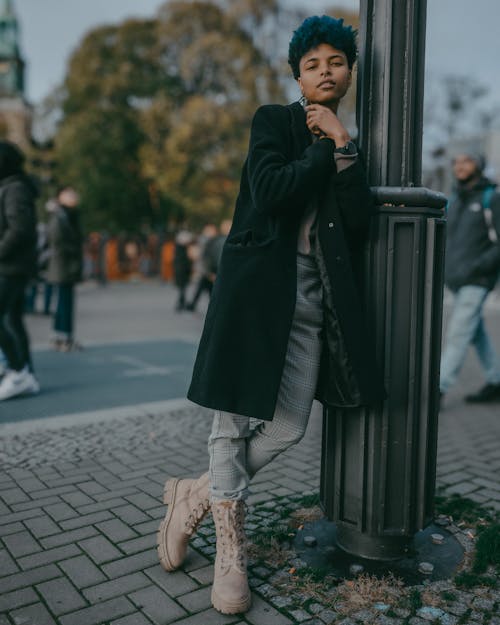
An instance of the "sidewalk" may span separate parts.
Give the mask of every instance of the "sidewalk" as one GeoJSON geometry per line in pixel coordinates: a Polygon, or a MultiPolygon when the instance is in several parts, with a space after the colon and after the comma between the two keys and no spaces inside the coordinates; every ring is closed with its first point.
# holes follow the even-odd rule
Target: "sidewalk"
{"type": "MultiPolygon", "coordinates": [[[[222,616],[210,607],[210,586],[213,573],[213,533],[208,526],[194,542],[183,570],[168,574],[158,565],[155,544],[156,529],[166,510],[161,500],[164,481],[170,476],[193,476],[207,469],[208,460],[206,444],[211,422],[211,413],[181,399],[0,425],[0,625],[221,625],[231,623],[253,625],[316,625],[368,623],[403,625],[403,615],[346,618],[300,596],[291,598],[278,595],[264,567],[252,567],[253,608],[243,616],[222,616]]],[[[498,405],[471,410],[459,400],[462,388],[450,400],[440,419],[438,466],[438,484],[500,511],[500,462],[498,405]]],[[[275,498],[318,491],[319,479],[321,415],[316,406],[305,437],[297,447],[280,456],[252,481],[248,527],[270,515],[275,498]],[[269,505],[268,513],[258,507],[269,505]]],[[[175,324],[181,323],[185,337],[196,338],[202,317],[176,318],[166,302],[164,318],[154,320],[146,310],[148,335],[175,336],[175,324]]],[[[94,331],[106,336],[106,323],[113,323],[113,315],[96,315],[93,291],[89,291],[82,310],[94,311],[94,318],[86,320],[87,341],[94,331]]],[[[499,593],[494,596],[462,598],[460,605],[469,600],[477,616],[461,623],[482,623],[485,614],[498,609],[499,593]]],[[[122,287],[102,292],[101,311],[112,309],[109,299],[135,298],[137,291],[126,295],[122,287]]],[[[140,285],[140,297],[163,297],[165,293],[149,293],[157,287],[140,285]]],[[[467,384],[476,386],[474,363],[470,363],[467,384]]],[[[143,338],[132,334],[132,316],[124,323],[129,339],[143,338]]],[[[426,625],[425,616],[410,618],[409,625],[426,625]]],[[[111,340],[123,340],[115,324],[111,340]]],[[[460,617],[449,616],[446,625],[457,625],[460,617]]],[[[500,618],[488,616],[489,625],[500,625],[500,618]]]]}

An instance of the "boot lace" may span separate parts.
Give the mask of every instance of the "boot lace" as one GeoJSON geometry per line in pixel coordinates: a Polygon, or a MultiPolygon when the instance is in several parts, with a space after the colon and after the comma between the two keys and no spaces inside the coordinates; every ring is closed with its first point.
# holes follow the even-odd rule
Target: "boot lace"
{"type": "Polygon", "coordinates": [[[199,501],[196,506],[193,507],[185,522],[185,533],[191,536],[196,530],[198,526],[201,522],[210,508],[210,502],[208,498],[199,501]]]}
{"type": "Polygon", "coordinates": [[[229,505],[223,504],[215,506],[216,514],[218,518],[217,529],[219,544],[217,550],[220,560],[221,566],[224,568],[230,567],[232,563],[236,564],[240,570],[246,570],[247,563],[246,542],[246,538],[244,530],[244,515],[245,509],[243,501],[238,501],[229,505]]]}

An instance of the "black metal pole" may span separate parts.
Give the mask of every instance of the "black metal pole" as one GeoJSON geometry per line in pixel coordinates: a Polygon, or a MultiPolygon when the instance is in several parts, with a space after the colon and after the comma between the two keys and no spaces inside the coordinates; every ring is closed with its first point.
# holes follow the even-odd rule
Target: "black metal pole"
{"type": "Polygon", "coordinates": [[[446,201],[443,195],[420,187],[421,165],[424,53],[426,0],[361,0],[359,82],[358,86],[360,142],[367,161],[368,174],[378,206],[367,251],[364,293],[370,328],[374,335],[379,363],[383,368],[388,400],[378,407],[342,410],[325,407],[324,413],[321,484],[320,492],[322,504],[329,518],[336,522],[339,547],[357,556],[381,560],[399,559],[408,552],[416,532],[429,524],[433,516],[439,399],[439,379],[445,224],[443,210],[446,201]]]}

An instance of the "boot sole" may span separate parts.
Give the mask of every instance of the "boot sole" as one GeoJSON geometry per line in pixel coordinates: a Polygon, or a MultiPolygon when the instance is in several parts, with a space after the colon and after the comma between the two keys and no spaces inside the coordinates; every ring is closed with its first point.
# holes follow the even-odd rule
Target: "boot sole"
{"type": "Polygon", "coordinates": [[[219,612],[223,614],[236,614],[246,612],[250,609],[251,605],[251,594],[244,600],[237,603],[232,604],[227,601],[220,598],[212,589],[211,597],[211,601],[214,608],[219,612]]]}
{"type": "Polygon", "coordinates": [[[169,558],[164,537],[167,531],[173,509],[173,504],[175,500],[179,479],[171,479],[166,482],[164,489],[163,498],[164,504],[168,506],[167,512],[165,518],[161,521],[157,535],[157,550],[161,566],[168,572],[175,571],[180,566],[174,566],[169,558]]]}

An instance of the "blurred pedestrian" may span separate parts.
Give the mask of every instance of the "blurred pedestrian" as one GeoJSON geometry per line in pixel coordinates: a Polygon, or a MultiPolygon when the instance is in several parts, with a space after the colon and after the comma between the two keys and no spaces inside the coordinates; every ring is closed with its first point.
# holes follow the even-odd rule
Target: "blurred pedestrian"
{"type": "Polygon", "coordinates": [[[27,394],[37,393],[40,388],[33,372],[33,365],[29,347],[29,339],[23,321],[25,301],[25,292],[28,281],[36,272],[36,216],[35,207],[36,189],[23,170],[24,156],[17,146],[7,141],[0,141],[0,347],[6,359],[6,369],[0,385],[0,400],[27,394]]]}
{"type": "Polygon", "coordinates": [[[200,247],[199,268],[199,276],[194,295],[190,303],[186,304],[186,310],[195,311],[199,300],[205,291],[210,298],[213,286],[214,278],[211,270],[212,248],[218,233],[217,227],[213,223],[209,223],[204,226],[198,242],[200,247]]]}
{"type": "Polygon", "coordinates": [[[232,219],[224,219],[219,226],[219,232],[210,247],[209,256],[209,266],[210,276],[213,283],[215,280],[217,275],[220,262],[222,256],[223,248],[231,229],[232,223],[232,219]]]}
{"type": "Polygon", "coordinates": [[[373,200],[357,149],[336,112],[350,85],[356,53],[355,31],[332,17],[309,17],[294,33],[289,50],[289,61],[304,98],[287,106],[269,105],[260,107],[253,117],[248,156],[244,166],[231,231],[224,248],[197,355],[188,396],[192,401],[215,410],[209,442],[210,471],[196,479],[170,479],[164,488],[168,511],[158,531],[158,550],[162,566],[169,572],[180,567],[185,557],[189,540],[210,508],[216,528],[216,555],[211,599],[215,609],[230,614],[247,611],[252,600],[247,578],[247,557],[244,521],[250,479],[276,456],[300,441],[305,432],[314,397],[326,404],[345,409],[379,404],[385,397],[382,374],[378,366],[361,299],[359,277],[355,270],[361,262],[374,208],[373,200]],[[250,427],[251,416],[262,421],[255,429],[250,427]]]}
{"type": "Polygon", "coordinates": [[[448,326],[441,363],[440,391],[443,397],[456,381],[466,357],[470,345],[475,346],[485,377],[486,384],[475,393],[466,396],[465,400],[472,403],[500,401],[500,361],[485,326],[483,310],[487,297],[496,284],[500,270],[500,197],[495,184],[484,175],[485,162],[483,156],[471,150],[458,154],[453,161],[453,172],[455,179],[455,188],[448,207],[445,273],[445,282],[455,298],[448,326]]]}
{"type": "Polygon", "coordinates": [[[58,351],[69,351],[81,349],[81,345],[74,340],[75,285],[82,279],[83,259],[83,238],[80,225],[79,204],[79,197],[75,189],[70,186],[63,186],[57,194],[57,207],[50,219],[48,226],[48,236],[50,248],[50,257],[48,271],[48,281],[57,286],[58,291],[56,312],[54,319],[54,332],[53,347],[58,351]]]}
{"type": "Polygon", "coordinates": [[[190,256],[189,249],[192,243],[192,237],[191,233],[185,230],[180,230],[176,236],[175,243],[174,262],[173,260],[174,270],[174,274],[175,284],[178,290],[178,297],[175,309],[178,313],[186,309],[186,290],[191,278],[193,263],[190,256]]]}

